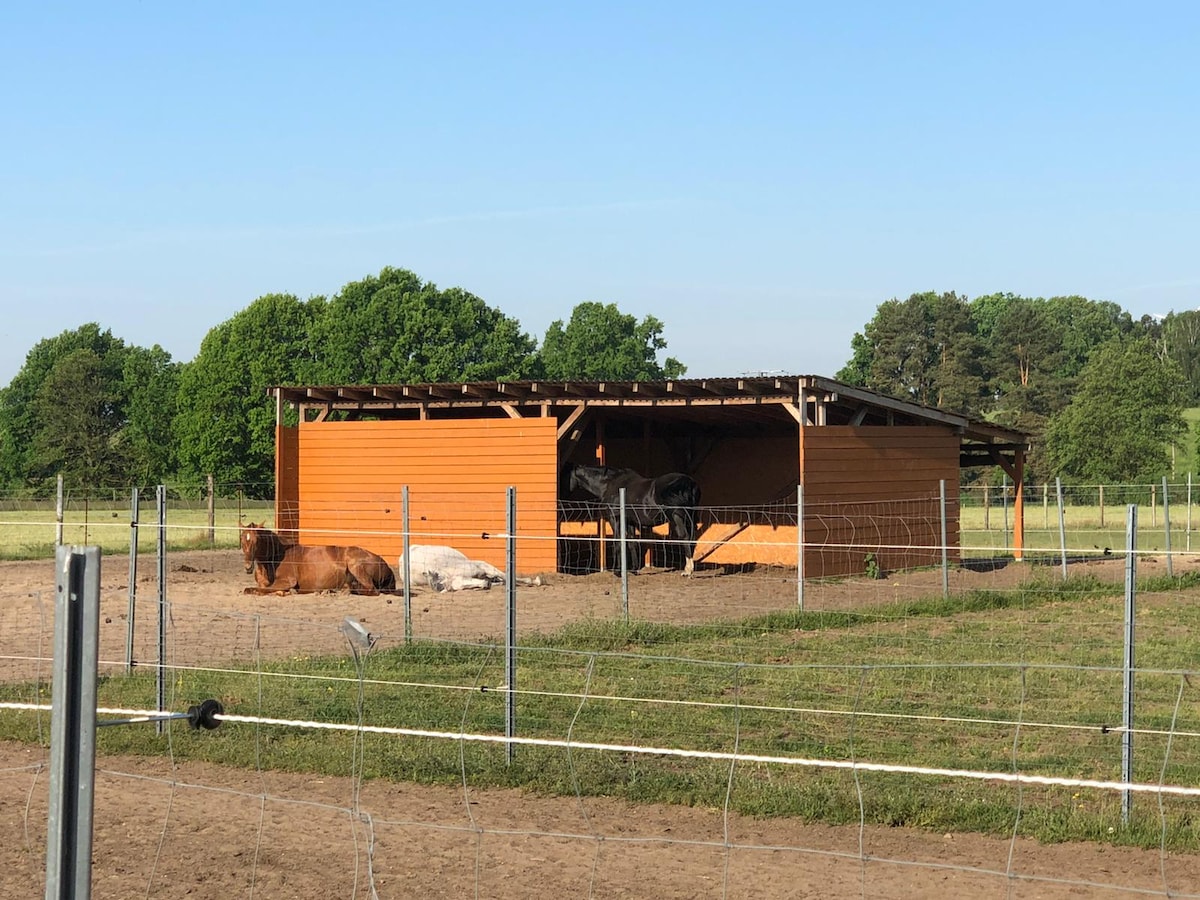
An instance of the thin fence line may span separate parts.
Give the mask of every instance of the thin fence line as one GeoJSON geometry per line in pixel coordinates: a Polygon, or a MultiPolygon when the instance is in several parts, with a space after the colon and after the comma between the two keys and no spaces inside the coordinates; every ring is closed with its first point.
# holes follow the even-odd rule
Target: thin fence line
{"type": "MultiPolygon", "coordinates": [[[[363,684],[474,693],[509,693],[516,696],[598,701],[731,711],[737,709],[745,711],[822,716],[989,726],[1035,728],[1083,733],[1120,734],[1127,733],[1146,736],[1172,736],[1182,738],[1200,738],[1200,732],[1142,728],[1127,729],[1123,726],[1085,723],[1039,722],[959,716],[882,712],[814,707],[718,702],[618,695],[588,694],[520,689],[512,690],[502,686],[484,689],[472,686],[366,679],[363,684]]],[[[15,711],[51,711],[51,704],[0,702],[0,708],[15,711]]],[[[340,676],[287,675],[282,673],[263,673],[277,677],[354,683],[356,679],[340,676]]],[[[97,715],[142,715],[142,710],[114,708],[96,708],[97,715]]],[[[203,668],[199,671],[249,674],[244,670],[215,670],[203,668]]],[[[173,666],[168,669],[196,671],[195,667],[173,666]]]]}
{"type": "MultiPolygon", "coordinates": [[[[753,669],[757,670],[828,671],[857,671],[867,664],[794,663],[784,664],[756,663],[739,663],[683,657],[614,652],[610,653],[517,645],[517,649],[527,653],[548,653],[588,656],[594,652],[609,659],[654,662],[667,662],[700,667],[753,669]]],[[[1031,663],[1025,662],[959,663],[917,662],[868,664],[870,669],[885,671],[971,670],[985,669],[1091,673],[1096,674],[1121,674],[1124,670],[1119,666],[1080,665],[1065,663],[1031,663]]],[[[261,674],[254,670],[172,664],[163,667],[169,671],[190,671],[220,674],[261,674]]],[[[1180,677],[1200,677],[1200,670],[1139,668],[1135,671],[1141,675],[1180,677]]],[[[270,677],[357,682],[348,676],[310,675],[301,673],[261,672],[270,677]]],[[[435,683],[408,682],[379,679],[366,679],[366,684],[420,687],[441,687],[435,683]]],[[[429,639],[433,643],[487,650],[497,645],[429,639]]],[[[8,656],[0,655],[0,660],[39,661],[39,657],[8,656]]],[[[481,689],[446,686],[458,689],[488,691],[505,689],[500,687],[481,689]]],[[[375,635],[378,639],[401,640],[387,635],[375,635]]],[[[108,665],[124,664],[120,661],[104,661],[108,665]]],[[[149,670],[156,667],[146,663],[145,668],[149,670]]],[[[893,620],[883,620],[886,625],[893,620]]],[[[573,698],[577,694],[565,694],[573,698]]]]}
{"type": "MultiPolygon", "coordinates": [[[[1186,796],[1200,796],[1200,787],[1035,775],[1016,773],[811,758],[738,753],[540,738],[383,726],[361,725],[233,714],[227,712],[214,715],[214,721],[353,733],[366,733],[390,736],[441,739],[465,742],[508,744],[578,750],[587,750],[722,761],[785,765],[846,771],[920,775],[1025,784],[1186,796]]],[[[157,716],[157,711],[118,709],[115,714],[157,716]]]]}

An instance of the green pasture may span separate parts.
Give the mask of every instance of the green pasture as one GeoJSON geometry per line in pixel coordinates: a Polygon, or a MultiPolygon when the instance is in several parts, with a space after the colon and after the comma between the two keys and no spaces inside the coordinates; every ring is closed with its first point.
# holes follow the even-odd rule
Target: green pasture
{"type": "MultiPolygon", "coordinates": [[[[784,613],[696,626],[588,621],[528,640],[518,652],[517,734],[525,737],[819,760],[856,760],[899,765],[1118,781],[1121,773],[1122,585],[1085,575],[1063,580],[1045,573],[1014,589],[869,608],[853,613],[784,613]]],[[[1200,802],[1190,798],[1136,794],[1129,826],[1122,825],[1118,793],[1078,787],[1041,787],[917,774],[851,772],[771,762],[739,762],[575,748],[517,747],[510,766],[501,745],[441,739],[227,723],[211,733],[175,725],[173,736],[138,727],[100,729],[99,753],[163,754],[224,765],[440,784],[518,787],[545,795],[602,795],[833,823],[870,823],[1033,837],[1045,841],[1085,839],[1193,850],[1200,837],[1200,802]]],[[[505,729],[505,691],[484,689],[504,683],[504,648],[498,643],[400,642],[374,648],[359,670],[353,657],[294,657],[256,667],[222,659],[209,670],[188,668],[173,675],[170,705],[180,709],[215,696],[230,714],[501,736],[505,729]]],[[[1199,577],[1189,576],[1140,583],[1134,748],[1135,782],[1200,784],[1200,716],[1193,635],[1200,632],[1199,577]]],[[[152,674],[112,674],[99,687],[102,706],[146,708],[156,701],[152,674]]],[[[45,741],[45,715],[0,712],[0,739],[45,741]]],[[[0,698],[21,702],[47,695],[44,683],[0,686],[0,698]]]]}
{"type": "MultiPolygon", "coordinates": [[[[274,505],[269,501],[218,501],[210,518],[205,500],[169,503],[167,513],[167,545],[171,550],[236,548],[238,526],[248,520],[272,522],[274,505]]],[[[75,503],[64,509],[62,530],[64,544],[98,544],[104,554],[128,554],[132,515],[128,503],[75,503]]],[[[29,503],[17,508],[0,508],[0,560],[53,558],[57,524],[54,503],[29,503]]],[[[1067,551],[1081,554],[1102,553],[1105,546],[1116,552],[1125,548],[1126,505],[1067,505],[1064,512],[1067,551]]],[[[963,557],[1010,556],[1012,549],[1013,510],[1005,511],[997,500],[987,511],[977,505],[962,505],[960,522],[963,557]]],[[[1061,552],[1057,505],[1042,503],[1039,496],[1026,504],[1025,543],[1027,557],[1052,556],[1061,552]]],[[[1182,496],[1170,502],[1171,548],[1178,553],[1200,548],[1200,537],[1192,533],[1200,527],[1200,511],[1190,509],[1182,496]]],[[[1166,541],[1164,511],[1160,500],[1155,506],[1139,505],[1139,550],[1163,551],[1166,541]]],[[[139,508],[138,546],[140,552],[154,552],[157,540],[157,513],[152,497],[139,508]]]]}
{"type": "MultiPolygon", "coordinates": [[[[1060,532],[1057,502],[1044,503],[1039,500],[1025,503],[1024,544],[1027,556],[1052,555],[1061,553],[1064,535],[1066,548],[1069,554],[1102,554],[1105,547],[1114,552],[1124,551],[1126,544],[1127,505],[1064,505],[1062,532],[1060,532]]],[[[1194,548],[1200,551],[1200,512],[1194,502],[1190,508],[1182,495],[1178,501],[1170,499],[1169,510],[1164,510],[1160,498],[1155,505],[1138,503],[1137,546],[1140,551],[1164,551],[1167,545],[1167,519],[1170,521],[1170,547],[1173,552],[1189,552],[1194,548]]],[[[1010,504],[1006,517],[1003,507],[994,504],[986,513],[982,507],[963,505],[960,515],[960,543],[965,557],[1011,555],[1014,513],[1010,504]]],[[[1200,483],[1196,499],[1200,500],[1200,483]]]]}
{"type": "MultiPolygon", "coordinates": [[[[166,514],[166,535],[168,550],[237,548],[239,523],[273,519],[273,504],[268,501],[222,501],[215,504],[211,520],[206,502],[202,500],[189,503],[169,502],[166,514]]],[[[76,503],[63,510],[62,539],[63,544],[98,545],[104,554],[128,554],[133,531],[131,503],[76,503]]],[[[30,503],[17,508],[0,508],[0,559],[12,560],[50,558],[54,556],[58,522],[54,503],[30,503]]],[[[139,506],[137,531],[139,552],[154,552],[158,539],[157,509],[152,495],[149,504],[139,506]]]]}

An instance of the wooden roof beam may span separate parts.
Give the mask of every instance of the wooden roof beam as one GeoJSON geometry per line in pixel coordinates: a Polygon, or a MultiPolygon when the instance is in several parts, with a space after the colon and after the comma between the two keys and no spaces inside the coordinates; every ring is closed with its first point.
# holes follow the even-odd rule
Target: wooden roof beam
{"type": "Polygon", "coordinates": [[[402,396],[407,400],[415,400],[421,402],[427,402],[431,397],[431,393],[425,385],[405,385],[401,387],[402,396]]]}
{"type": "Polygon", "coordinates": [[[579,403],[575,408],[557,428],[557,438],[561,441],[574,427],[581,417],[585,414],[587,407],[584,403],[579,403]]]}
{"type": "MultiPolygon", "coordinates": [[[[495,387],[495,393],[508,397],[520,399],[526,399],[532,394],[537,392],[537,387],[536,383],[529,385],[522,385],[509,382],[498,382],[495,387]]],[[[482,391],[479,396],[487,396],[482,391]]]]}
{"type": "Polygon", "coordinates": [[[425,386],[430,398],[437,398],[447,400],[452,400],[461,395],[461,391],[455,390],[454,384],[429,384],[425,386]]]}
{"type": "Polygon", "coordinates": [[[552,383],[535,382],[530,382],[530,395],[550,399],[566,396],[562,386],[552,383]]]}
{"type": "Polygon", "coordinates": [[[599,393],[622,398],[630,397],[633,392],[627,384],[619,382],[606,382],[602,381],[597,384],[599,393]]]}
{"type": "Polygon", "coordinates": [[[666,382],[666,393],[686,397],[695,397],[711,393],[705,382],[700,383],[673,381],[666,382]]]}

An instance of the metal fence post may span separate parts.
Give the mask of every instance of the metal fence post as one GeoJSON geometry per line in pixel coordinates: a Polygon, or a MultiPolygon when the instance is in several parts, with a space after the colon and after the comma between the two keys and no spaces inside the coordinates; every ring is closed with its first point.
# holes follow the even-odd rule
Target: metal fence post
{"type": "Polygon", "coordinates": [[[59,547],[56,551],[57,590],[53,664],[48,831],[47,836],[45,900],[87,900],[91,892],[91,860],[94,799],[96,704],[100,594],[100,551],[98,547],[59,547]]]}
{"type": "MultiPolygon", "coordinates": [[[[506,738],[516,737],[515,699],[516,695],[516,651],[517,641],[516,618],[516,582],[517,572],[516,549],[516,488],[510,485],[507,490],[506,555],[505,562],[507,575],[506,580],[507,631],[505,664],[506,674],[506,738]]],[[[506,745],[506,761],[511,764],[514,758],[515,744],[510,740],[506,745]]]]}
{"type": "Polygon", "coordinates": [[[798,610],[804,612],[805,588],[804,546],[805,540],[803,487],[801,483],[797,488],[797,572],[798,610]]]}
{"type": "Polygon", "coordinates": [[[949,593],[948,577],[949,569],[948,544],[947,510],[946,482],[943,478],[940,482],[940,513],[941,535],[942,581],[943,598],[948,597],[949,593]]]}
{"type": "MultiPolygon", "coordinates": [[[[166,528],[166,486],[161,484],[157,486],[156,497],[158,524],[156,552],[157,557],[158,605],[158,651],[157,674],[157,699],[159,712],[164,712],[166,708],[166,674],[167,608],[166,575],[167,569],[166,528]]],[[[165,728],[165,723],[160,721],[156,725],[157,732],[161,734],[165,728]]]]}
{"type": "Polygon", "coordinates": [[[1164,476],[1162,480],[1162,501],[1165,537],[1166,568],[1168,577],[1173,576],[1173,565],[1171,535],[1171,525],[1167,478],[1164,476]]]}
{"type": "Polygon", "coordinates": [[[627,525],[626,488],[622,487],[619,490],[619,517],[620,533],[619,537],[620,559],[620,570],[622,609],[623,620],[628,623],[629,617],[629,579],[628,564],[627,525]]]}
{"type": "Polygon", "coordinates": [[[410,541],[410,498],[408,485],[403,485],[402,490],[402,563],[400,576],[403,582],[404,627],[406,644],[412,642],[412,601],[411,578],[410,541]]]}
{"type": "Polygon", "coordinates": [[[207,502],[207,531],[206,535],[208,544],[211,547],[215,545],[215,511],[216,513],[214,474],[208,473],[206,480],[207,502]]]}
{"type": "Polygon", "coordinates": [[[135,663],[133,655],[134,651],[137,583],[139,508],[139,488],[133,487],[131,494],[131,511],[130,534],[128,601],[126,647],[126,672],[131,673],[135,663]]]}
{"type": "MultiPolygon", "coordinates": [[[[1137,504],[1129,504],[1127,512],[1125,584],[1125,611],[1123,683],[1122,780],[1126,783],[1133,782],[1133,769],[1134,667],[1135,663],[1134,650],[1137,526],[1137,504]]],[[[1127,826],[1132,808],[1132,792],[1125,789],[1122,793],[1122,822],[1127,826]]]]}
{"type": "Polygon", "coordinates": [[[57,477],[56,512],[56,519],[55,546],[62,546],[64,537],[64,484],[63,477],[60,473],[57,477]]]}
{"type": "Polygon", "coordinates": [[[1189,471],[1187,478],[1186,527],[1186,551],[1191,552],[1192,498],[1192,473],[1189,471]]]}
{"type": "Polygon", "coordinates": [[[1058,511],[1059,531],[1061,555],[1061,566],[1063,579],[1067,580],[1067,557],[1065,523],[1065,516],[1063,494],[1061,478],[1056,477],[1056,490],[1058,511]]]}

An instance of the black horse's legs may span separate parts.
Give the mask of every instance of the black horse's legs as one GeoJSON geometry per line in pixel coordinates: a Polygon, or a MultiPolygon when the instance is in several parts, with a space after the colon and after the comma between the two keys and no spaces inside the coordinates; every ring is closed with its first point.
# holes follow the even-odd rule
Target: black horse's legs
{"type": "Polygon", "coordinates": [[[684,558],[683,575],[688,576],[693,574],[695,565],[694,560],[696,537],[696,529],[693,511],[688,509],[675,509],[670,512],[669,519],[669,536],[672,541],[682,541],[682,551],[684,558]]]}

